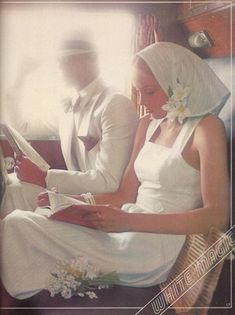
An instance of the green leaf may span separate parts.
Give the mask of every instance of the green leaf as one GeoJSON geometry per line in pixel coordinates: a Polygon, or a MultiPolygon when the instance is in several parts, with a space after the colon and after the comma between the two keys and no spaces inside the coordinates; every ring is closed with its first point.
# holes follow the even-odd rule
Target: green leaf
{"type": "Polygon", "coordinates": [[[170,85],[168,88],[168,94],[170,98],[173,94],[173,91],[170,85]]]}

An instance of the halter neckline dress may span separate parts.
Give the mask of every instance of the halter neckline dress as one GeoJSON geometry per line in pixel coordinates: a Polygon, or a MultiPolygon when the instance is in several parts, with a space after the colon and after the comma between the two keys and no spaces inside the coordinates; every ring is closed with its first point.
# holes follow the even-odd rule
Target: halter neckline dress
{"type": "MultiPolygon", "coordinates": [[[[145,287],[155,285],[165,281],[185,241],[185,235],[174,235],[137,232],[107,233],[67,223],[50,220],[36,213],[19,210],[15,210],[2,221],[2,280],[9,293],[18,298],[25,298],[31,296],[46,287],[49,275],[53,270],[57,262],[63,260],[69,260],[79,255],[85,256],[91,263],[96,264],[105,272],[115,271],[119,274],[120,284],[138,287],[145,287]]],[[[182,152],[187,142],[201,118],[188,118],[184,123],[172,147],[170,148],[151,142],[150,139],[159,126],[162,120],[152,120],[148,128],[145,142],[134,164],[135,171],[140,183],[136,203],[124,204],[122,208],[125,212],[152,213],[171,213],[188,211],[195,208],[201,207],[202,203],[200,184],[200,172],[186,163],[182,156],[182,152]]]]}

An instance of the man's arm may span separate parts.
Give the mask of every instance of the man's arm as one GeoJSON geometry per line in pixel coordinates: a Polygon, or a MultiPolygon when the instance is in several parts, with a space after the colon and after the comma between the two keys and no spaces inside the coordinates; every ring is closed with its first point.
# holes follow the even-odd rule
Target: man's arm
{"type": "Polygon", "coordinates": [[[86,192],[96,193],[111,192],[118,189],[123,173],[129,160],[133,145],[133,142],[137,125],[137,118],[134,107],[128,99],[120,95],[116,95],[106,107],[103,112],[100,120],[102,132],[102,137],[100,141],[88,154],[92,154],[93,149],[98,151],[96,155],[94,168],[85,172],[54,170],[49,170],[46,179],[48,188],[56,187],[57,191],[59,192],[71,194],[78,194],[86,192]]]}

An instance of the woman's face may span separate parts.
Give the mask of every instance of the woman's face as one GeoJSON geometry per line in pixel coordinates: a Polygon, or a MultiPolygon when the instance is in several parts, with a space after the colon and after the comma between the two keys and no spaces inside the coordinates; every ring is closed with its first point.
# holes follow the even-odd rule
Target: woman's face
{"type": "Polygon", "coordinates": [[[166,111],[161,108],[167,102],[168,98],[166,94],[158,83],[155,78],[151,73],[137,67],[135,67],[134,70],[133,80],[133,84],[137,91],[137,96],[138,104],[145,106],[146,112],[154,118],[158,119],[162,118],[166,116],[166,111]]]}

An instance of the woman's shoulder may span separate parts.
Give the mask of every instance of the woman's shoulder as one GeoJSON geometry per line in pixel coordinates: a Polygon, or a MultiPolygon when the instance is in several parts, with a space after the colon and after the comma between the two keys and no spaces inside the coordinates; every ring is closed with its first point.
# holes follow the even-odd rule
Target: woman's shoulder
{"type": "Polygon", "coordinates": [[[224,125],[223,121],[217,116],[212,114],[208,114],[200,120],[196,129],[200,131],[206,131],[210,133],[216,131],[224,131],[225,128],[224,125]]]}
{"type": "Polygon", "coordinates": [[[195,130],[195,138],[196,142],[197,140],[201,142],[203,139],[207,139],[208,141],[217,140],[220,138],[225,138],[226,136],[225,127],[223,122],[218,116],[211,114],[209,114],[201,119],[198,124],[195,130]]]}

